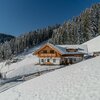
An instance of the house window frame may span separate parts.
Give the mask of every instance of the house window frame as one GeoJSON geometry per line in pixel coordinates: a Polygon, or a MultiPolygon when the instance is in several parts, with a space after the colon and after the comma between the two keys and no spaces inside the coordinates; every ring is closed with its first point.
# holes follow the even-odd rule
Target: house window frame
{"type": "Polygon", "coordinates": [[[74,58],[75,63],[76,62],[76,58],[74,58]]]}
{"type": "Polygon", "coordinates": [[[50,59],[47,59],[47,62],[50,62],[50,59]]]}
{"type": "Polygon", "coordinates": [[[49,52],[47,50],[43,50],[42,53],[47,54],[49,52]]]}
{"type": "Polygon", "coordinates": [[[56,59],[53,59],[54,64],[56,61],[56,59]]]}
{"type": "Polygon", "coordinates": [[[44,59],[41,59],[41,62],[44,62],[44,59]]]}
{"type": "Polygon", "coordinates": [[[53,54],[54,54],[54,50],[50,50],[50,53],[53,54]]]}

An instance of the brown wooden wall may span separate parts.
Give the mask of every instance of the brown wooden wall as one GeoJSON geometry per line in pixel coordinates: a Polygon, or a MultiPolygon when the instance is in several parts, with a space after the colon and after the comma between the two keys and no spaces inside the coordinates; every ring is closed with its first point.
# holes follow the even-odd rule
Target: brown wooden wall
{"type": "Polygon", "coordinates": [[[46,46],[40,50],[37,55],[39,57],[61,57],[61,54],[58,52],[56,52],[58,51],[53,48],[48,46],[46,46]],[[50,50],[54,50],[54,53],[50,53],[50,50]],[[43,53],[44,50],[47,50],[47,53],[43,53]]]}

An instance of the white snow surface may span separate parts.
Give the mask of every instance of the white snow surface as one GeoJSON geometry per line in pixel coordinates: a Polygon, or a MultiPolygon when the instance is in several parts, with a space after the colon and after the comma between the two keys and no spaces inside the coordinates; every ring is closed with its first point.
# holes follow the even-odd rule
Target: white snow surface
{"type": "Polygon", "coordinates": [[[23,83],[6,91],[1,93],[0,96],[0,100],[100,100],[100,56],[98,56],[98,57],[87,60],[73,65],[68,66],[64,68],[60,69],[57,70],[40,76],[36,78],[23,83]]]}
{"type": "Polygon", "coordinates": [[[100,36],[97,36],[97,37],[88,41],[84,43],[83,44],[83,45],[87,45],[88,47],[88,51],[89,53],[96,52],[100,52],[100,36]]]}

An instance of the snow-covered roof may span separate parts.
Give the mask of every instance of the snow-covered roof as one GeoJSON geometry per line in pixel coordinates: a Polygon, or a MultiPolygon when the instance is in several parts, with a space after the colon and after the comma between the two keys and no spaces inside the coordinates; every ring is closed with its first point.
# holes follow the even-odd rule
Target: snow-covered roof
{"type": "Polygon", "coordinates": [[[56,48],[60,50],[63,54],[75,54],[88,53],[88,50],[87,45],[55,45],[56,48]],[[79,51],[75,52],[67,52],[66,49],[77,49],[79,51]]]}

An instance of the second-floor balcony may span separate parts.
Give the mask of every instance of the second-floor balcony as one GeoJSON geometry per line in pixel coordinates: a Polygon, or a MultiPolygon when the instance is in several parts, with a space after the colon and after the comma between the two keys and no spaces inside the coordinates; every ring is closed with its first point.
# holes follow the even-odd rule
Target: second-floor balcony
{"type": "Polygon", "coordinates": [[[42,54],[38,54],[42,57],[55,57],[56,55],[57,54],[45,53],[40,53],[42,54]]]}

